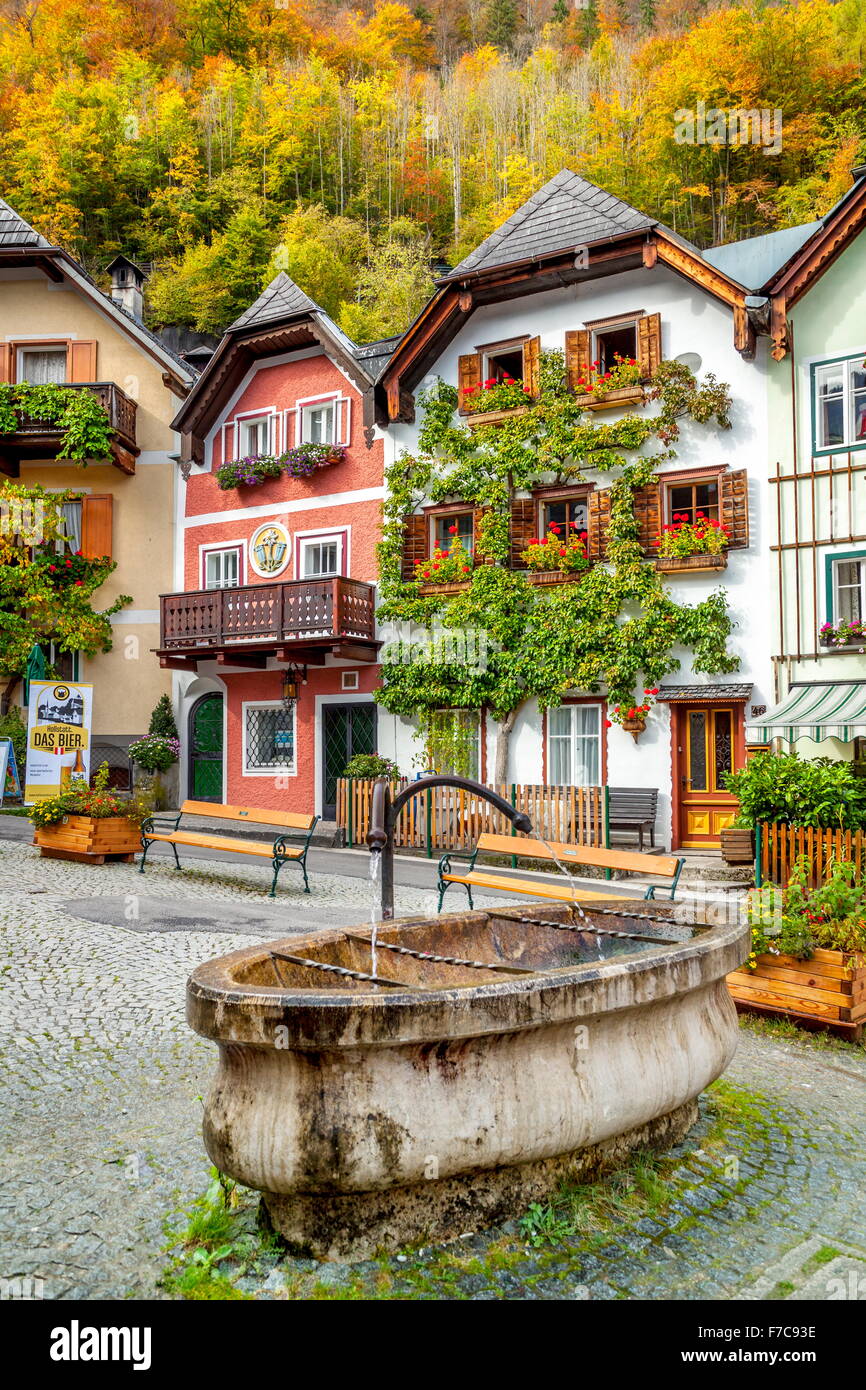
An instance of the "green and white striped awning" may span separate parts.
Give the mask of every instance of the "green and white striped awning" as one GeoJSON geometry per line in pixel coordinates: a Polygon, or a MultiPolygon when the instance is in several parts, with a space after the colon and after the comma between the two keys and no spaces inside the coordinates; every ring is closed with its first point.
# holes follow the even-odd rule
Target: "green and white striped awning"
{"type": "Polygon", "coordinates": [[[765,739],[780,738],[792,742],[800,738],[809,738],[817,742],[834,737],[846,742],[866,734],[866,683],[823,682],[793,684],[783,701],[770,713],[758,719],[748,721],[749,731],[760,731],[765,739]]]}

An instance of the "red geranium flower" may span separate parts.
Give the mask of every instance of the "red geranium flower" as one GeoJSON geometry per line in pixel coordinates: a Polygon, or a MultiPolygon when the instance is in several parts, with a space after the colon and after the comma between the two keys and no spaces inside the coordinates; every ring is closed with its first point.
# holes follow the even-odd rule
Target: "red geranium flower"
{"type": "Polygon", "coordinates": [[[448,528],[450,534],[454,535],[458,533],[458,526],[455,524],[448,528]]]}

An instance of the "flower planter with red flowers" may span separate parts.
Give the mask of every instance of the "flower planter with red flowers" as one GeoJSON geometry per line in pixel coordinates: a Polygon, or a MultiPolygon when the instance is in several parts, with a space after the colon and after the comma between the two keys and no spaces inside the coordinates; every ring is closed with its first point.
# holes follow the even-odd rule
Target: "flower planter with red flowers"
{"type": "Polygon", "coordinates": [[[33,843],[40,848],[41,856],[97,864],[103,864],[107,858],[120,858],[132,863],[135,853],[141,849],[141,832],[137,823],[125,817],[96,818],[85,815],[66,815],[60,821],[36,830],[33,843]]]}
{"type": "Polygon", "coordinates": [[[589,569],[590,565],[586,550],[587,532],[583,531],[569,535],[569,530],[577,531],[577,523],[572,522],[565,525],[550,523],[545,536],[531,539],[526,549],[521,552],[521,557],[530,572],[530,582],[542,585],[576,581],[589,569]]]}
{"type": "Polygon", "coordinates": [[[529,413],[531,393],[529,387],[509,377],[505,377],[501,380],[491,378],[475,387],[465,387],[461,393],[460,406],[461,413],[470,417],[467,424],[473,428],[495,424],[529,413]]]}
{"type": "Polygon", "coordinates": [[[693,522],[687,513],[674,513],[671,522],[664,524],[657,539],[658,555],[655,563],[657,571],[663,573],[693,573],[719,571],[726,568],[728,561],[727,548],[730,542],[730,527],[697,511],[693,522]]]}
{"type": "Polygon", "coordinates": [[[601,365],[598,360],[591,363],[584,376],[578,378],[575,397],[578,404],[589,410],[602,410],[642,403],[645,399],[643,389],[640,383],[641,369],[636,359],[625,358],[615,353],[613,367],[603,373],[600,369],[601,365]]]}
{"type": "Polygon", "coordinates": [[[456,525],[449,528],[452,539],[448,550],[444,551],[438,545],[430,559],[416,563],[414,577],[421,594],[452,592],[456,593],[468,586],[473,568],[472,558],[459,540],[458,529],[456,525]]]}
{"type": "Polygon", "coordinates": [[[618,724],[626,733],[631,733],[635,742],[646,729],[647,725],[647,717],[656,702],[654,698],[659,692],[659,687],[645,689],[643,702],[632,706],[616,705],[610,711],[610,715],[606,722],[606,727],[610,727],[614,724],[618,724]]]}

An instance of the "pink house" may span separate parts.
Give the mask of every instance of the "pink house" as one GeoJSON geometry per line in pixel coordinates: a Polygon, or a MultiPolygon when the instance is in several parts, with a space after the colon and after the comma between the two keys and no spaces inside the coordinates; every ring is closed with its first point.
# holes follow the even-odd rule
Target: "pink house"
{"type": "Polygon", "coordinates": [[[176,693],[185,748],[181,796],[334,816],[337,780],[352,754],[375,751],[377,711],[373,698],[379,675],[375,619],[376,544],[379,538],[384,487],[382,440],[373,424],[372,383],[393,348],[393,341],[360,349],[282,272],[225,334],[174,421],[185,442],[180,465],[184,476],[182,590],[162,597],[159,663],[177,673],[176,693]]]}

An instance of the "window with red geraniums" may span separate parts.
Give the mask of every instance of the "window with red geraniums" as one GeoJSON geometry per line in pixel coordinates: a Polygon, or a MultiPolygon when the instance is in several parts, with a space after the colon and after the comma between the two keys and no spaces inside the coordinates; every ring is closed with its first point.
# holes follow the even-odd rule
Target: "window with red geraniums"
{"type": "Polygon", "coordinates": [[[499,379],[490,376],[477,386],[463,388],[461,405],[464,412],[473,414],[507,410],[526,406],[529,402],[530,388],[518,380],[506,376],[499,379]]]}
{"type": "Polygon", "coordinates": [[[472,573],[473,563],[472,556],[463,543],[457,520],[452,520],[448,527],[449,537],[448,544],[444,546],[436,545],[430,558],[417,563],[415,567],[415,581],[427,584],[440,584],[467,581],[472,573]]]}
{"type": "Polygon", "coordinates": [[[474,519],[472,510],[458,513],[451,512],[434,516],[432,534],[433,548],[447,552],[456,540],[471,557],[474,551],[474,519]]]}
{"type": "Polygon", "coordinates": [[[716,478],[672,482],[666,485],[666,518],[669,523],[677,520],[677,513],[681,519],[692,522],[698,519],[699,515],[716,521],[720,520],[719,495],[719,484],[716,478]]]}
{"type": "Polygon", "coordinates": [[[684,557],[703,554],[712,555],[722,554],[730,543],[730,527],[697,511],[692,522],[689,511],[674,513],[673,520],[663,525],[661,534],[657,538],[659,557],[684,557]]]}
{"type": "Polygon", "coordinates": [[[602,399],[611,391],[640,384],[641,376],[641,367],[634,357],[623,357],[615,352],[609,366],[600,359],[593,360],[585,375],[577,379],[578,391],[592,396],[597,399],[602,399]]]}
{"type": "Polygon", "coordinates": [[[569,534],[566,527],[551,523],[545,536],[531,539],[526,549],[520,554],[528,569],[539,572],[549,572],[576,573],[589,568],[589,562],[586,549],[587,532],[569,534]]]}
{"type": "Polygon", "coordinates": [[[606,721],[606,727],[610,728],[614,724],[623,725],[627,723],[644,723],[656,703],[655,697],[660,693],[658,687],[644,689],[642,702],[629,706],[618,704],[610,709],[609,717],[606,721]]]}

